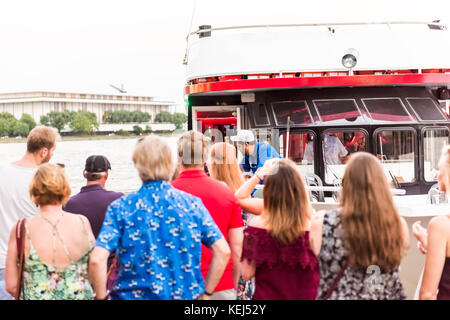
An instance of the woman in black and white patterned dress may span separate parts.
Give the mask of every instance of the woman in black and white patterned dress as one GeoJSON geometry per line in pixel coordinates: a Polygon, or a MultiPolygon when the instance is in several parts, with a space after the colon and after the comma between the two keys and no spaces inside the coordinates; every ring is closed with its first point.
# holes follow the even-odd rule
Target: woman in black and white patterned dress
{"type": "Polygon", "coordinates": [[[399,265],[409,245],[409,234],[406,222],[398,213],[394,206],[388,183],[384,175],[383,169],[378,159],[369,153],[359,152],[352,155],[347,165],[342,184],[342,192],[340,198],[340,206],[338,210],[315,214],[312,232],[321,232],[322,236],[321,243],[317,244],[321,247],[319,256],[321,277],[318,295],[318,299],[349,300],[388,299],[406,299],[406,295],[399,277],[399,265]]]}

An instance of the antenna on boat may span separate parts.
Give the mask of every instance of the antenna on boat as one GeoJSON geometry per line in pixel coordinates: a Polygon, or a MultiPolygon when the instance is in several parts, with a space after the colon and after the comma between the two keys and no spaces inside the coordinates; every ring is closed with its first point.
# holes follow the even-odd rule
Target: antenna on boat
{"type": "MultiPolygon", "coordinates": [[[[196,9],[197,0],[194,0],[193,9],[191,17],[191,20],[188,33],[189,35],[191,31],[196,9]]],[[[187,37],[186,46],[185,55],[183,60],[183,64],[186,65],[187,65],[188,61],[188,50],[189,36],[187,37]]]]}

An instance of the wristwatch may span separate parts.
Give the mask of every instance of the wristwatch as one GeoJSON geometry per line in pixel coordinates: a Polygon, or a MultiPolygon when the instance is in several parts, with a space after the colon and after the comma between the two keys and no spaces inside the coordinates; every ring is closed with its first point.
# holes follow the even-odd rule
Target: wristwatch
{"type": "Polygon", "coordinates": [[[214,293],[210,293],[205,290],[205,295],[210,296],[214,295],[212,294],[214,293]]]}

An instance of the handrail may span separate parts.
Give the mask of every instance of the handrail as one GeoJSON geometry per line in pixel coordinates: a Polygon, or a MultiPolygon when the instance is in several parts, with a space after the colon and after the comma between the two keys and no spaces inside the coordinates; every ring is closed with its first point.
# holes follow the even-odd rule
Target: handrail
{"type": "MultiPolygon", "coordinates": [[[[333,192],[337,192],[341,191],[341,187],[329,186],[305,186],[305,189],[311,191],[318,191],[333,192]]],[[[398,189],[392,188],[390,190],[392,195],[404,195],[406,194],[406,190],[402,189],[398,189]]],[[[260,190],[264,188],[264,185],[257,185],[254,189],[260,190]]]]}
{"type": "Polygon", "coordinates": [[[406,25],[410,24],[415,25],[426,25],[438,27],[441,30],[446,30],[447,26],[438,22],[410,21],[387,21],[383,22],[355,22],[319,23],[297,24],[277,24],[255,25],[239,26],[223,27],[204,29],[199,29],[195,31],[191,32],[186,36],[187,42],[190,36],[202,33],[214,31],[234,30],[256,28],[274,28],[297,27],[309,27],[322,26],[326,27],[339,26],[345,26],[368,25],[406,25]]]}

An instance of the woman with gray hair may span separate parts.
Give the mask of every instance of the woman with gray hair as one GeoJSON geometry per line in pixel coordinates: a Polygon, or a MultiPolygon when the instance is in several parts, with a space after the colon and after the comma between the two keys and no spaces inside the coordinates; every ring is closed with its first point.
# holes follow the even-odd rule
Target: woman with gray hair
{"type": "Polygon", "coordinates": [[[172,187],[169,182],[174,170],[174,159],[168,143],[162,138],[152,135],[138,140],[132,158],[143,184],[139,190],[126,195],[112,203],[107,210],[105,220],[90,259],[89,277],[94,289],[97,299],[107,299],[106,282],[107,275],[106,264],[110,252],[116,250],[120,264],[120,270],[113,289],[109,294],[110,299],[143,300],[162,299],[166,300],[177,299],[209,299],[205,292],[213,292],[223,273],[230,255],[230,249],[222,234],[199,199],[172,187]],[[210,271],[204,282],[200,269],[201,244],[208,246],[212,251],[214,256],[210,271]]]}

